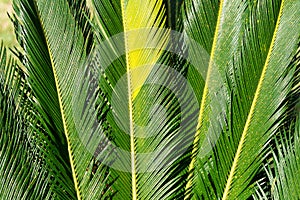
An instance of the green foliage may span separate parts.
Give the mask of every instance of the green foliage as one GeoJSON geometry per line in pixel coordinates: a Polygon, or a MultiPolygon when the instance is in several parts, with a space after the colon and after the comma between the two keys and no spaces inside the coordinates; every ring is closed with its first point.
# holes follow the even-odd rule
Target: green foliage
{"type": "Polygon", "coordinates": [[[208,199],[299,199],[299,137],[300,131],[299,106],[300,2],[292,0],[240,0],[234,1],[218,0],[142,0],[93,0],[90,6],[86,0],[13,0],[14,12],[11,16],[20,48],[12,49],[13,58],[2,44],[0,48],[0,189],[0,199],[208,199]]]}
{"type": "Polygon", "coordinates": [[[272,153],[272,158],[270,162],[265,167],[267,178],[259,182],[258,188],[256,194],[254,195],[255,199],[266,199],[270,198],[275,199],[299,199],[300,197],[299,193],[300,189],[299,178],[299,167],[300,163],[299,158],[300,152],[300,143],[299,138],[300,129],[299,117],[296,122],[291,125],[290,129],[284,131],[276,141],[276,146],[275,150],[271,148],[270,150],[272,153]],[[268,188],[269,186],[270,190],[263,188],[268,188]],[[270,166],[274,165],[274,167],[270,166]]]}

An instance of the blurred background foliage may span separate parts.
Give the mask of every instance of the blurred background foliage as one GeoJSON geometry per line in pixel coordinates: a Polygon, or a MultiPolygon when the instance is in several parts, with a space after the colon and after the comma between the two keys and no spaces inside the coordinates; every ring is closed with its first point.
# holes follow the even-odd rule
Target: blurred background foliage
{"type": "Polygon", "coordinates": [[[15,36],[13,32],[13,25],[10,20],[7,13],[12,13],[12,0],[0,0],[0,41],[3,41],[5,46],[10,47],[11,47],[16,44],[16,41],[15,36]]]}

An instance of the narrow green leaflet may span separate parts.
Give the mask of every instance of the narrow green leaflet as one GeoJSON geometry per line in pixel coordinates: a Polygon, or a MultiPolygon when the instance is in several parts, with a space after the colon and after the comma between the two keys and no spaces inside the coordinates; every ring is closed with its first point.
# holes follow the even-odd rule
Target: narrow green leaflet
{"type": "Polygon", "coordinates": [[[299,199],[299,177],[300,165],[299,161],[300,145],[300,140],[299,135],[300,131],[299,114],[296,121],[292,123],[292,124],[288,130],[283,132],[281,137],[278,139],[275,138],[276,144],[276,148],[271,147],[272,157],[273,157],[272,162],[275,166],[274,169],[267,165],[266,164],[265,168],[267,175],[267,179],[263,180],[260,184],[254,196],[255,199],[267,199],[271,198],[276,199],[283,199],[294,200],[299,199]],[[265,185],[268,185],[270,189],[263,189],[265,185]]]}

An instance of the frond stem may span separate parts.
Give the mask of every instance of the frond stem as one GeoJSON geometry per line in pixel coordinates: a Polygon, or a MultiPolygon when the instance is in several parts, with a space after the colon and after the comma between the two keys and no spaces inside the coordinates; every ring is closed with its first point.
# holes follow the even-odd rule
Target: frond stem
{"type": "Polygon", "coordinates": [[[132,199],[135,200],[137,199],[137,189],[136,172],[135,153],[135,143],[134,136],[133,117],[133,112],[132,97],[131,84],[130,65],[130,58],[129,53],[131,52],[127,52],[128,48],[128,40],[126,31],[127,31],[125,6],[125,1],[121,0],[122,10],[122,18],[124,30],[124,38],[126,54],[126,58],[127,76],[128,98],[129,117],[130,127],[130,142],[131,160],[131,164],[132,184],[132,199]]]}

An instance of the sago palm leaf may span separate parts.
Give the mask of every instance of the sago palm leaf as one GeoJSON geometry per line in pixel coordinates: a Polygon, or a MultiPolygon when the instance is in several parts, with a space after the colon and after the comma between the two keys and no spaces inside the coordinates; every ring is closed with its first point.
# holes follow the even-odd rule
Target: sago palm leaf
{"type": "Polygon", "coordinates": [[[50,142],[56,150],[48,149],[44,151],[57,152],[53,155],[48,155],[45,159],[48,165],[48,169],[55,180],[51,186],[56,198],[63,199],[83,199],[93,199],[105,196],[107,172],[105,168],[96,164],[91,153],[86,149],[82,143],[77,129],[74,123],[74,118],[75,112],[73,112],[72,103],[74,78],[82,62],[84,61],[85,55],[89,50],[85,48],[89,38],[89,34],[84,35],[87,39],[85,42],[82,31],[87,34],[89,30],[84,27],[78,28],[82,24],[84,13],[77,12],[83,10],[84,2],[76,4],[70,3],[70,8],[67,1],[55,2],[43,1],[19,1],[15,0],[15,7],[20,43],[24,51],[21,61],[25,66],[28,73],[28,80],[33,92],[36,110],[39,114],[41,123],[36,125],[45,129],[46,137],[51,138],[50,142]]]}
{"type": "Polygon", "coordinates": [[[127,1],[93,1],[96,11],[95,28],[98,33],[99,47],[91,61],[95,68],[102,67],[100,86],[102,94],[102,101],[107,110],[102,111],[101,117],[102,125],[109,133],[116,148],[115,161],[111,167],[112,175],[116,180],[112,187],[117,192],[116,199],[162,199],[175,197],[176,191],[184,189],[180,185],[179,176],[170,176],[174,173],[180,155],[171,155],[176,151],[181,152],[184,148],[188,148],[188,139],[194,123],[187,123],[183,130],[178,130],[178,122],[187,120],[189,116],[192,121],[196,104],[188,104],[192,94],[185,91],[186,83],[178,84],[178,88],[174,88],[183,76],[180,71],[176,74],[173,66],[169,68],[164,66],[168,63],[169,54],[163,52],[169,49],[169,32],[161,29],[166,26],[165,9],[163,1],[143,1],[129,0],[127,1]],[[172,89],[185,94],[181,100],[184,106],[180,117],[178,102],[172,89]],[[180,131],[182,132],[180,137],[176,137],[180,131]],[[182,145],[178,144],[181,140],[182,145]]]}
{"type": "Polygon", "coordinates": [[[210,59],[202,100],[198,123],[198,129],[194,141],[194,157],[190,165],[190,178],[187,188],[187,197],[211,199],[231,199],[235,198],[246,199],[251,195],[253,184],[252,180],[259,168],[266,145],[279,126],[286,109],[285,102],[287,95],[293,84],[293,76],[295,69],[295,64],[291,63],[297,48],[300,30],[296,27],[299,22],[299,3],[292,1],[225,1],[220,2],[217,18],[207,18],[208,14],[214,13],[218,3],[204,3],[200,1],[186,1],[186,30],[189,36],[204,44],[211,50],[210,59]],[[201,18],[213,20],[216,25],[213,41],[211,39],[210,28],[203,29],[201,18]],[[212,138],[209,142],[213,149],[213,154],[206,159],[207,152],[201,148],[206,144],[204,134],[210,134],[212,138]]]}

